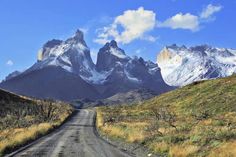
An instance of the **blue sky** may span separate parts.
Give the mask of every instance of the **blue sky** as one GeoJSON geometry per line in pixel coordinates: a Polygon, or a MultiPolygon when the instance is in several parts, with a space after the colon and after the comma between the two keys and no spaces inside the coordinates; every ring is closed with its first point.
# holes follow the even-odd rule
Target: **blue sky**
{"type": "Polygon", "coordinates": [[[101,0],[97,1],[93,0],[88,0],[84,1],[80,0],[42,0],[38,1],[22,0],[0,0],[0,80],[3,79],[6,75],[15,70],[23,70],[32,65],[36,60],[38,51],[46,41],[54,38],[65,39],[72,35],[78,28],[82,28],[85,32],[85,39],[92,52],[93,59],[96,57],[96,53],[105,41],[112,39],[118,40],[120,47],[124,49],[128,55],[136,55],[141,56],[147,60],[155,61],[157,53],[166,45],[175,43],[181,45],[183,44],[189,46],[203,44],[208,44],[219,47],[236,48],[236,34],[235,30],[236,26],[236,0],[173,0],[128,0],[124,1],[118,0],[101,0]]]}

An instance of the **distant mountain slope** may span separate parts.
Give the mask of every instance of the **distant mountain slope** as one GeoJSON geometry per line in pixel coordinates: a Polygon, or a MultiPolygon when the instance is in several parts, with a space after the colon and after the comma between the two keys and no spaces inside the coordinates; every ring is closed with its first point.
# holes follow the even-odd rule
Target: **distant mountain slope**
{"type": "Polygon", "coordinates": [[[159,95],[155,92],[150,90],[144,89],[136,89],[123,93],[118,93],[112,96],[105,99],[100,99],[95,101],[88,99],[83,99],[75,101],[74,104],[76,107],[85,108],[90,107],[107,105],[109,106],[114,105],[129,104],[129,103],[131,104],[144,101],[145,100],[149,99],[157,95],[159,95]]]}
{"type": "Polygon", "coordinates": [[[51,66],[52,67],[48,67],[50,66],[34,71],[28,73],[28,72],[22,74],[5,82],[1,82],[1,87],[17,93],[34,97],[41,98],[46,98],[63,100],[68,101],[75,99],[89,97],[92,99],[97,99],[100,95],[96,91],[96,89],[78,76],[72,73],[68,72],[63,69],[59,67],[51,66]]]}
{"type": "Polygon", "coordinates": [[[14,94],[15,93],[11,93],[7,91],[0,89],[0,100],[6,102],[19,102],[17,103],[24,102],[30,102],[32,101],[28,98],[14,94]]]}
{"type": "Polygon", "coordinates": [[[188,48],[184,46],[180,47],[176,45],[171,45],[173,46],[168,46],[163,49],[158,55],[157,60],[158,65],[160,66],[162,75],[166,83],[172,86],[182,86],[191,83],[195,81],[229,76],[236,72],[236,50],[230,49],[220,48],[216,48],[206,45],[197,46],[188,48]]]}
{"type": "Polygon", "coordinates": [[[124,50],[118,47],[116,41],[112,41],[107,43],[99,50],[98,55],[97,64],[95,65],[92,61],[89,48],[84,40],[83,34],[79,29],[74,36],[64,41],[54,39],[45,43],[38,53],[38,61],[30,68],[23,72],[16,72],[9,75],[6,80],[0,83],[0,87],[17,93],[40,98],[50,98],[68,101],[86,98],[94,100],[107,98],[121,92],[126,92],[140,88],[152,90],[159,94],[174,89],[165,83],[161,75],[158,65],[150,61],[146,61],[142,58],[134,57],[132,58],[126,55],[124,50]]]}
{"type": "Polygon", "coordinates": [[[119,93],[112,96],[106,99],[102,100],[102,102],[104,105],[108,105],[123,104],[135,103],[143,101],[151,98],[157,95],[158,94],[153,91],[145,89],[137,89],[135,90],[124,93],[119,93]]]}
{"type": "Polygon", "coordinates": [[[208,156],[212,157],[219,156],[235,156],[236,134],[236,75],[234,75],[229,77],[204,81],[197,82],[158,96],[146,101],[132,105],[102,107],[98,108],[97,113],[97,125],[102,134],[106,137],[112,137],[112,139],[120,139],[126,142],[139,144],[149,149],[149,152],[153,152],[158,154],[158,156],[208,156]]]}
{"type": "Polygon", "coordinates": [[[17,71],[15,71],[11,73],[7,76],[6,76],[5,80],[10,80],[10,79],[15,77],[21,74],[21,72],[17,71]]]}

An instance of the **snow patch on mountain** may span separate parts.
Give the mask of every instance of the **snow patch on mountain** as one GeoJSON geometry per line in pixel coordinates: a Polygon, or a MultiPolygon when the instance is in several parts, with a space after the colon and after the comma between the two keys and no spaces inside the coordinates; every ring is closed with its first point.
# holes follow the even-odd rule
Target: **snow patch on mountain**
{"type": "Polygon", "coordinates": [[[161,73],[166,83],[172,86],[181,86],[189,84],[196,81],[215,78],[224,77],[231,75],[236,72],[236,51],[232,49],[216,48],[206,45],[197,46],[188,48],[184,46],[179,47],[176,45],[172,45],[164,48],[159,54],[157,58],[157,63],[161,69],[161,73]]]}
{"type": "Polygon", "coordinates": [[[90,71],[92,75],[88,77],[81,76],[86,82],[96,84],[103,84],[106,80],[106,79],[109,75],[111,72],[112,71],[104,72],[99,72],[93,69],[90,71]]]}
{"type": "Polygon", "coordinates": [[[119,58],[122,58],[123,59],[128,57],[118,49],[112,48],[110,50],[111,54],[119,58]]]}
{"type": "Polygon", "coordinates": [[[141,83],[142,81],[137,78],[132,76],[127,70],[124,70],[126,76],[129,80],[134,82],[141,83]]]}

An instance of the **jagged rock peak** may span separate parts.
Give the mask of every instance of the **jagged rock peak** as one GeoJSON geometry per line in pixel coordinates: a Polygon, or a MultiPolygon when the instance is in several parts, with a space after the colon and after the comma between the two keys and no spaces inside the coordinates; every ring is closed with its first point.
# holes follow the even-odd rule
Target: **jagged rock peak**
{"type": "Polygon", "coordinates": [[[111,41],[106,43],[99,51],[101,53],[109,53],[119,58],[125,58],[127,57],[124,50],[118,47],[118,45],[116,41],[115,40],[111,40],[111,41]]]}
{"type": "Polygon", "coordinates": [[[106,43],[104,47],[107,47],[118,48],[117,42],[114,40],[111,41],[106,43]]]}
{"type": "Polygon", "coordinates": [[[75,34],[71,37],[64,41],[56,39],[51,40],[45,43],[38,53],[38,61],[41,61],[46,59],[50,57],[57,57],[69,52],[70,51],[71,53],[75,53],[75,50],[72,51],[71,49],[75,49],[79,52],[89,53],[89,49],[84,39],[83,31],[77,30],[75,34]]]}
{"type": "Polygon", "coordinates": [[[171,44],[173,45],[166,46],[165,49],[172,49],[176,50],[183,49],[187,49],[187,47],[185,45],[179,46],[176,44],[171,44]]]}
{"type": "Polygon", "coordinates": [[[75,34],[74,37],[75,38],[79,40],[84,40],[84,35],[82,31],[78,29],[75,34]]]}
{"type": "Polygon", "coordinates": [[[98,55],[98,62],[100,58],[101,60],[101,56],[102,58],[106,58],[109,57],[107,58],[113,57],[121,59],[126,59],[130,58],[126,55],[124,50],[118,47],[117,42],[114,40],[111,41],[107,43],[99,50],[98,55]],[[102,56],[105,55],[107,56],[102,56]]]}
{"type": "Polygon", "coordinates": [[[169,48],[173,49],[180,48],[175,44],[173,44],[169,46],[164,47],[168,49],[169,48]]]}
{"type": "Polygon", "coordinates": [[[66,40],[66,43],[71,44],[75,44],[80,43],[87,47],[86,43],[84,39],[84,35],[82,31],[78,29],[75,33],[74,36],[66,40]]]}
{"type": "Polygon", "coordinates": [[[207,49],[211,49],[212,47],[206,44],[202,45],[200,45],[188,48],[191,50],[194,51],[206,51],[207,49]]]}
{"type": "Polygon", "coordinates": [[[56,46],[61,44],[63,41],[61,40],[55,39],[51,39],[53,40],[50,40],[43,45],[44,48],[52,48],[56,46]]]}
{"type": "Polygon", "coordinates": [[[181,49],[188,49],[194,51],[203,51],[208,49],[212,49],[213,47],[209,45],[205,44],[194,46],[188,47],[184,45],[180,46],[176,44],[174,44],[164,47],[167,49],[172,49],[176,50],[181,49]]]}

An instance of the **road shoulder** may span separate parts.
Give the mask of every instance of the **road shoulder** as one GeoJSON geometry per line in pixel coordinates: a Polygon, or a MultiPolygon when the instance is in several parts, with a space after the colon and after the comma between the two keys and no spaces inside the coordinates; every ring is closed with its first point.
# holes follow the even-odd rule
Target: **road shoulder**
{"type": "Polygon", "coordinates": [[[154,157],[161,157],[156,155],[155,155],[149,152],[148,149],[147,149],[139,144],[135,144],[127,143],[123,141],[119,140],[114,140],[110,138],[107,136],[102,135],[96,125],[96,112],[97,114],[96,110],[94,110],[95,114],[94,115],[94,132],[97,137],[101,139],[105,142],[122,151],[132,156],[145,157],[149,156],[154,157]]]}

